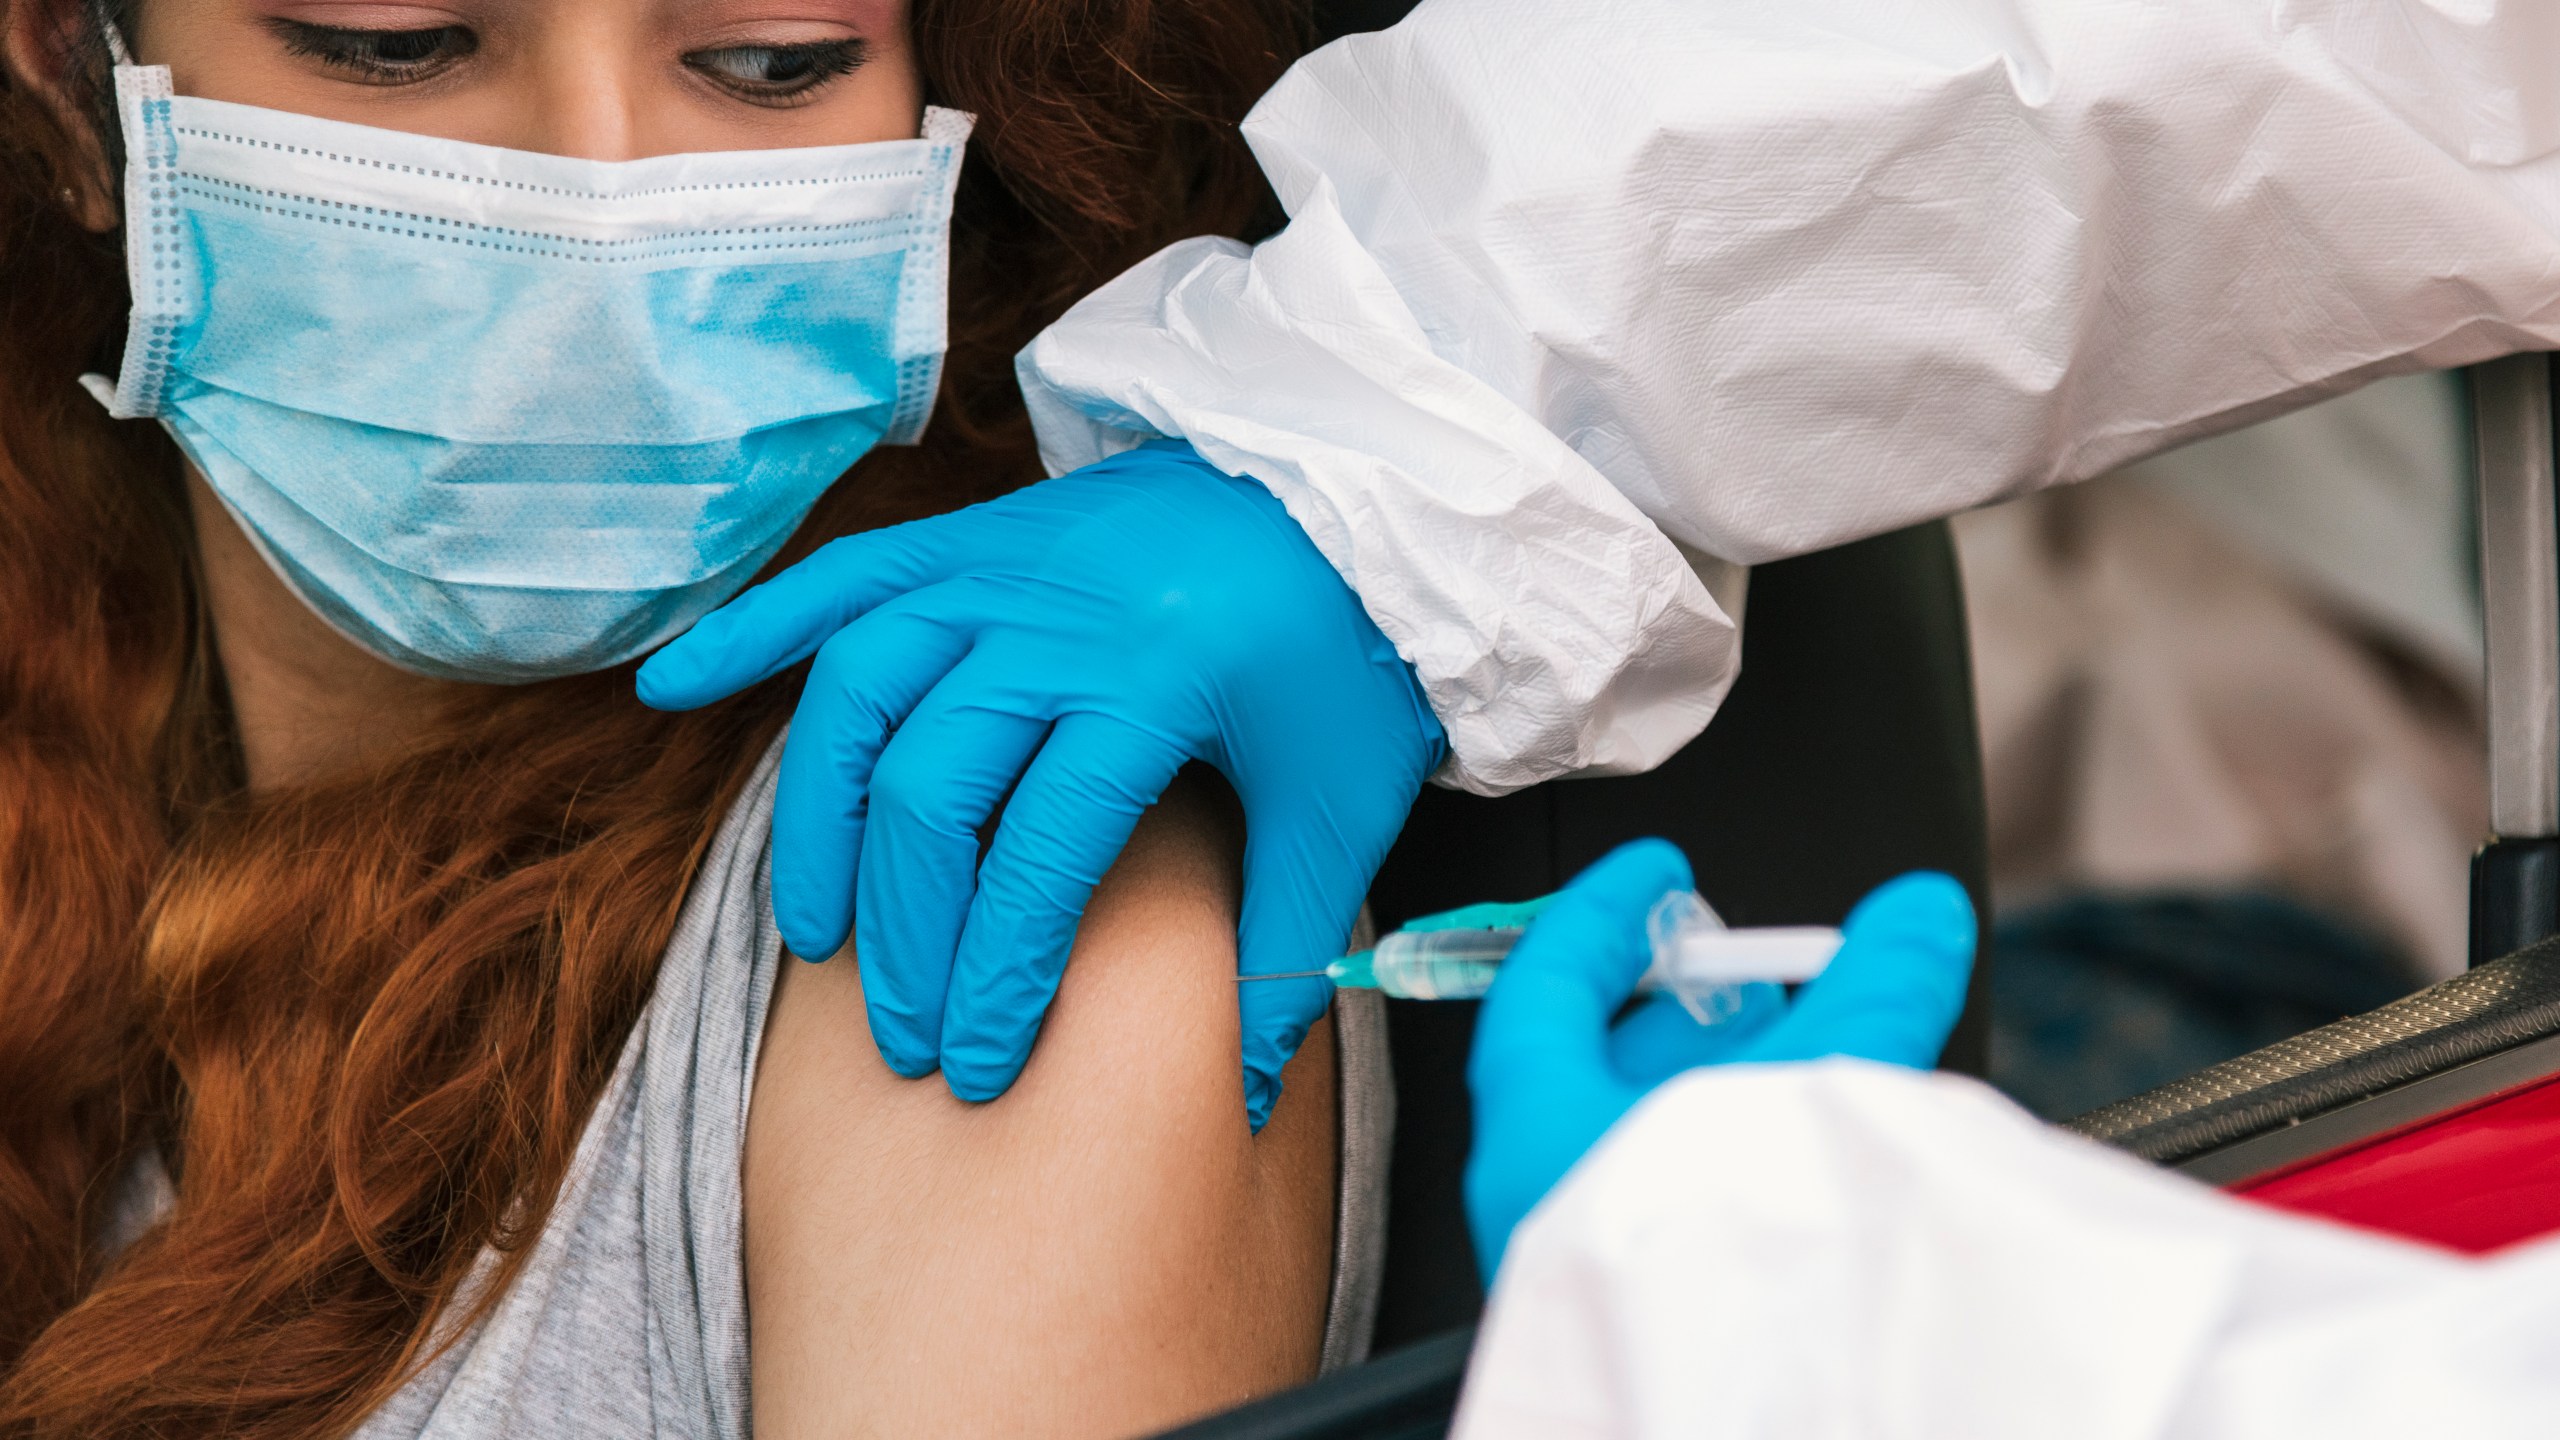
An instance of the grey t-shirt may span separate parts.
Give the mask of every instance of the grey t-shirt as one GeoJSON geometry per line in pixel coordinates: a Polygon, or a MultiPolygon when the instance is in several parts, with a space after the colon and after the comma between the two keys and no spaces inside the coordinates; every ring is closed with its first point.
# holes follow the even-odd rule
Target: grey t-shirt
{"type": "MultiPolygon", "coordinates": [[[[768,840],[778,743],[723,823],[672,936],[654,991],[595,1110],[545,1227],[507,1292],[357,1429],[362,1440],[477,1440],[481,1437],[743,1437],[751,1430],[742,1240],[741,1157],[755,1061],[782,949],[770,918],[768,840]]],[[[1393,1115],[1381,1010],[1373,996],[1345,994],[1336,1006],[1342,1101],[1342,1155],[1335,1272],[1323,1352],[1327,1369],[1365,1353],[1382,1254],[1385,1162],[1393,1115]]]]}

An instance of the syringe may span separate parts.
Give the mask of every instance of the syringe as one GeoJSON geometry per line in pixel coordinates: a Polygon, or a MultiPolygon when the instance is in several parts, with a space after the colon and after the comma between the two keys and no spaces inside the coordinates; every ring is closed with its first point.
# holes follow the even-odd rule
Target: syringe
{"type": "MultiPolygon", "coordinates": [[[[1802,983],[1821,973],[1842,942],[1839,930],[1818,926],[1729,929],[1695,891],[1667,892],[1649,913],[1647,928],[1655,958],[1637,986],[1639,993],[1670,991],[1700,1023],[1713,1024],[1732,1015],[1744,985],[1755,983],[1802,983]]],[[[1239,981],[1328,977],[1338,986],[1375,989],[1395,999],[1478,999],[1488,991],[1505,958],[1552,896],[1524,902],[1482,904],[1420,918],[1381,939],[1373,949],[1352,952],[1321,970],[1279,975],[1239,975],[1239,981]]]]}

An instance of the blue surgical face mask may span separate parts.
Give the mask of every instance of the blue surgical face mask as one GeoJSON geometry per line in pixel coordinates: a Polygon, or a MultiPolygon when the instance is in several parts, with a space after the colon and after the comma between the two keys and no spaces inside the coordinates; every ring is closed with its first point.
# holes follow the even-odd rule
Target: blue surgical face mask
{"type": "Polygon", "coordinates": [[[931,411],[944,348],[950,205],[970,117],[929,109],[918,141],[595,162],[481,146],[172,94],[167,68],[119,65],[115,77],[127,148],[126,233],[134,306],[120,377],[82,377],[118,417],[158,417],[289,587],[349,639],[400,667],[446,678],[512,683],[602,668],[648,651],[730,596],[777,550],[827,485],[874,444],[913,442],[931,411]]]}

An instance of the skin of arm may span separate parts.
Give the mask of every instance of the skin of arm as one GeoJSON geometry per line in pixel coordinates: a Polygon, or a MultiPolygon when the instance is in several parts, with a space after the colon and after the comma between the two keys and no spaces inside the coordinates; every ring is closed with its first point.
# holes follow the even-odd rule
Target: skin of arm
{"type": "Polygon", "coordinates": [[[1330,1282],[1336,1131],[1334,1048],[1329,1022],[1320,1022],[1285,1074],[1285,1093],[1259,1137],[1244,1125],[1234,994],[1238,836],[1200,787],[1179,783],[1142,824],[1088,910],[1055,1004],[1019,1083],[993,1103],[960,1103],[936,1078],[899,1078],[867,1043],[859,975],[849,950],[822,966],[785,961],[759,1059],[744,1160],[754,1419],[759,1435],[1116,1435],[1150,1431],[1313,1376],[1330,1282]]]}

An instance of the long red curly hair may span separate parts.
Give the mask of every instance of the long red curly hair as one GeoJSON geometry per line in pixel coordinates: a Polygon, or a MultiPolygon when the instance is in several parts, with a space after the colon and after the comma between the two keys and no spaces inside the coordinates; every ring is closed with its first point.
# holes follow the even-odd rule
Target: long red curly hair
{"type": "MultiPolygon", "coordinates": [[[[347,1430],[400,1381],[485,1246],[520,1257],[568,1166],[582,1123],[651,987],[663,944],[714,824],[797,695],[792,675],[695,714],[656,714],[635,702],[628,669],[475,695],[428,746],[376,773],[281,793],[248,794],[198,588],[178,457],[154,427],[113,423],[71,383],[85,369],[111,372],[127,303],[119,241],[81,230],[60,199],[78,175],[78,138],[0,76],[0,1435],[303,1435],[347,1430]],[[166,1157],[178,1197],[168,1217],[118,1254],[104,1240],[122,1180],[145,1153],[166,1157]]],[[[912,27],[931,99],[980,114],[955,220],[953,347],[928,442],[867,457],[822,500],[777,565],[833,534],[953,508],[1037,477],[1009,356],[1076,295],[1179,235],[1241,231],[1268,201],[1234,125],[1292,55],[1301,27],[1289,0],[915,0],[912,27]]],[[[74,20],[72,72],[103,83],[100,37],[74,20]]]]}

